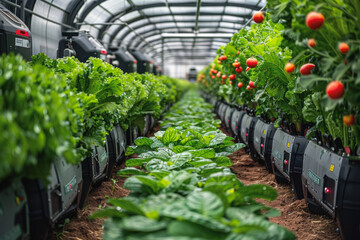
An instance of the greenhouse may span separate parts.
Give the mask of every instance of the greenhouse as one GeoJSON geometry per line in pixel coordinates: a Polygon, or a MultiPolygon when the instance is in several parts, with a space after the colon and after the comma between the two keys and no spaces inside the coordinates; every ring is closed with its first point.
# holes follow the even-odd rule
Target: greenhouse
{"type": "Polygon", "coordinates": [[[294,240],[360,240],[360,0],[354,0],[37,0],[0,0],[0,240],[294,240]]]}

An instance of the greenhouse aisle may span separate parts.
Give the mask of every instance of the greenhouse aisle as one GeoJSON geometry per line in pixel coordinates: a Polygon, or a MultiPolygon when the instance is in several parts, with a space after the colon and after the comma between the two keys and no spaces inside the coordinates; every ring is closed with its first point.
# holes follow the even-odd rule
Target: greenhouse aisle
{"type": "MultiPolygon", "coordinates": [[[[272,202],[260,199],[256,201],[263,203],[267,206],[275,208],[281,211],[281,216],[272,218],[271,217],[270,221],[285,227],[295,233],[299,240],[336,240],[341,239],[338,233],[336,223],[331,219],[323,215],[310,214],[304,200],[298,200],[291,190],[291,186],[276,183],[273,174],[268,173],[264,165],[253,161],[250,156],[244,149],[240,149],[230,158],[233,162],[232,170],[245,185],[258,184],[263,184],[271,186],[278,192],[278,198],[272,202]]],[[[100,208],[106,208],[107,195],[111,198],[121,198],[129,195],[129,190],[123,188],[123,184],[126,178],[119,177],[116,173],[121,169],[125,168],[125,162],[124,162],[113,170],[112,181],[103,182],[101,188],[96,188],[90,193],[88,202],[84,209],[79,211],[77,216],[64,226],[60,225],[56,230],[52,232],[49,238],[51,240],[63,239],[76,240],[82,239],[95,240],[102,239],[103,230],[102,227],[104,221],[100,219],[89,220],[89,216],[94,212],[100,208]]],[[[160,130],[160,126],[157,126],[152,133],[148,137],[154,136],[154,133],[160,130]]],[[[225,129],[221,128],[222,132],[229,136],[225,129]]],[[[133,155],[128,158],[137,157],[133,155]]]]}

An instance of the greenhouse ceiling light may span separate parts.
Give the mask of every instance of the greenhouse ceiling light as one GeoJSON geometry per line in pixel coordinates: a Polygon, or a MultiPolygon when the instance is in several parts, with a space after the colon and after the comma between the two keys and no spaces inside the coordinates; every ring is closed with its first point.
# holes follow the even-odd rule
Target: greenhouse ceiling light
{"type": "Polygon", "coordinates": [[[234,35],[231,33],[197,33],[199,34],[193,33],[162,33],[161,36],[163,38],[230,38],[234,35]]]}

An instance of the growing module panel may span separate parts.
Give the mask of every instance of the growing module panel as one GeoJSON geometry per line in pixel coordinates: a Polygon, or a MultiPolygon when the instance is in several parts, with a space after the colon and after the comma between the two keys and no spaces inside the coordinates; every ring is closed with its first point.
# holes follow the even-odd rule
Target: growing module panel
{"type": "Polygon", "coordinates": [[[229,124],[231,124],[230,120],[231,122],[231,118],[235,110],[236,109],[230,106],[226,109],[225,114],[224,120],[225,126],[228,131],[231,130],[231,125],[229,124]]]}
{"type": "Polygon", "coordinates": [[[271,159],[271,154],[273,139],[276,130],[273,124],[268,124],[260,120],[258,120],[255,126],[254,133],[254,148],[258,155],[262,160],[264,160],[266,167],[269,172],[272,172],[271,159]]]}
{"type": "Polygon", "coordinates": [[[275,177],[278,182],[287,182],[292,183],[296,195],[299,199],[303,198],[303,193],[302,186],[301,177],[303,166],[303,160],[305,149],[308,143],[308,140],[301,136],[294,136],[287,133],[280,129],[277,129],[274,135],[272,150],[271,154],[272,166],[275,176],[275,177]]]}
{"type": "Polygon", "coordinates": [[[231,130],[234,136],[238,136],[241,128],[241,123],[242,119],[245,114],[245,112],[241,110],[236,109],[232,115],[231,118],[231,130]]]}
{"type": "Polygon", "coordinates": [[[253,144],[254,130],[255,125],[258,119],[255,117],[245,114],[242,119],[241,124],[241,133],[240,135],[242,140],[245,144],[251,148],[253,148],[253,144]]]}
{"type": "Polygon", "coordinates": [[[50,203],[49,207],[50,211],[50,217],[54,223],[57,219],[68,210],[77,198],[80,186],[82,182],[82,171],[80,165],[75,165],[66,163],[65,159],[60,159],[55,161],[52,170],[51,179],[51,183],[48,188],[48,198],[50,203]]]}
{"type": "Polygon", "coordinates": [[[0,232],[0,239],[29,239],[29,224],[28,213],[27,198],[24,187],[20,181],[15,181],[6,187],[0,190],[0,225],[1,223],[0,232]]]}
{"type": "Polygon", "coordinates": [[[351,162],[348,157],[341,156],[319,145],[314,142],[310,142],[307,147],[304,156],[304,160],[302,177],[304,190],[308,204],[319,206],[334,218],[336,218],[342,235],[344,239],[357,239],[360,235],[360,174],[360,165],[358,161],[351,162]]]}

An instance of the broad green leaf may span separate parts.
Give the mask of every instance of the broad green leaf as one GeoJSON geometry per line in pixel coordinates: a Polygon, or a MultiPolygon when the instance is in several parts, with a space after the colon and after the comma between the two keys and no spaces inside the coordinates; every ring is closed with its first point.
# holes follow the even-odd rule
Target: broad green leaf
{"type": "Polygon", "coordinates": [[[160,213],[161,216],[167,217],[175,219],[179,219],[186,220],[193,223],[198,224],[202,226],[207,227],[215,231],[224,232],[230,232],[231,228],[220,222],[210,217],[205,216],[199,213],[188,210],[181,204],[179,203],[180,204],[175,204],[168,206],[165,207],[160,213]]]}
{"type": "Polygon", "coordinates": [[[157,221],[153,219],[150,219],[144,216],[129,216],[131,217],[124,218],[121,225],[123,229],[128,231],[145,232],[152,232],[157,231],[163,229],[165,229],[167,225],[167,221],[157,221]]]}
{"type": "Polygon", "coordinates": [[[236,145],[229,146],[225,148],[224,149],[225,152],[228,152],[233,153],[239,150],[240,150],[240,149],[245,147],[245,144],[239,143],[234,144],[236,145]]]}
{"type": "Polygon", "coordinates": [[[138,175],[147,175],[147,173],[138,169],[132,167],[129,167],[122,169],[118,171],[117,175],[120,176],[138,175]]]}
{"type": "Polygon", "coordinates": [[[209,164],[213,163],[213,161],[209,159],[201,159],[199,160],[194,160],[189,162],[189,164],[193,165],[194,167],[198,167],[209,164]]]}
{"type": "Polygon", "coordinates": [[[249,201],[254,198],[260,198],[272,201],[276,199],[278,195],[276,191],[276,190],[269,186],[257,184],[253,184],[253,185],[244,186],[237,191],[236,193],[238,196],[240,200],[240,202],[245,201],[245,202],[249,201]]]}
{"type": "Polygon", "coordinates": [[[202,214],[202,215],[214,218],[218,218],[222,216],[224,213],[225,209],[223,205],[223,203],[220,198],[216,195],[210,192],[204,192],[194,192],[189,195],[186,199],[187,199],[186,204],[190,209],[202,214]]]}
{"type": "Polygon", "coordinates": [[[216,163],[218,167],[219,166],[224,166],[229,167],[233,165],[233,162],[227,157],[214,157],[216,158],[212,158],[212,161],[216,163]]]}
{"type": "Polygon", "coordinates": [[[210,140],[209,146],[213,146],[218,145],[223,143],[226,138],[226,135],[222,133],[217,133],[211,141],[210,140]]]}
{"type": "Polygon", "coordinates": [[[125,165],[128,167],[140,166],[145,165],[143,164],[149,162],[149,160],[147,159],[137,158],[133,158],[131,159],[126,160],[125,165]]]}
{"type": "Polygon", "coordinates": [[[193,157],[199,157],[206,158],[210,159],[215,157],[216,155],[215,150],[213,149],[200,149],[196,150],[193,150],[187,151],[192,154],[193,157]]]}
{"type": "Polygon", "coordinates": [[[167,144],[173,143],[179,140],[180,139],[180,135],[179,131],[174,128],[171,127],[166,130],[161,139],[161,140],[164,145],[169,145],[167,144]]]}
{"type": "Polygon", "coordinates": [[[150,172],[155,171],[168,170],[169,168],[169,167],[168,163],[162,160],[158,159],[152,159],[146,164],[145,169],[150,172]]]}
{"type": "Polygon", "coordinates": [[[126,216],[126,214],[114,208],[106,208],[97,211],[93,213],[89,216],[89,219],[102,218],[122,218],[126,216]]]}
{"type": "Polygon", "coordinates": [[[175,146],[174,145],[173,150],[175,153],[179,153],[189,150],[193,150],[193,148],[189,146],[185,146],[177,145],[179,146],[175,146]]]}
{"type": "Polygon", "coordinates": [[[172,236],[184,236],[191,237],[188,239],[196,239],[200,238],[208,240],[218,240],[223,239],[225,238],[227,234],[225,233],[226,234],[219,232],[214,231],[210,228],[196,224],[192,222],[184,221],[171,221],[171,222],[168,227],[168,233],[172,236]]]}
{"type": "Polygon", "coordinates": [[[153,140],[145,137],[141,137],[137,138],[134,142],[137,146],[141,146],[145,145],[148,146],[152,146],[150,145],[154,143],[154,141],[153,140]]]}
{"type": "Polygon", "coordinates": [[[110,204],[114,207],[119,207],[123,210],[125,210],[129,212],[134,214],[143,215],[145,214],[143,210],[133,202],[131,200],[123,198],[112,198],[114,199],[109,199],[108,202],[110,204]]]}
{"type": "Polygon", "coordinates": [[[170,169],[180,168],[181,167],[190,160],[192,156],[191,153],[187,152],[183,152],[183,153],[176,154],[171,157],[169,161],[170,161],[174,164],[172,165],[171,165],[170,169]]]}

